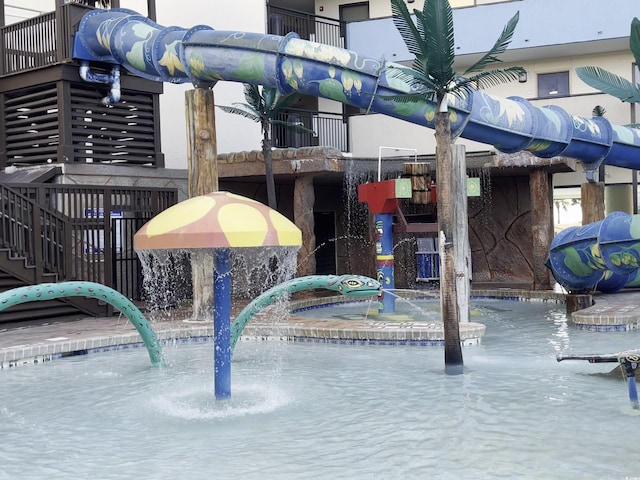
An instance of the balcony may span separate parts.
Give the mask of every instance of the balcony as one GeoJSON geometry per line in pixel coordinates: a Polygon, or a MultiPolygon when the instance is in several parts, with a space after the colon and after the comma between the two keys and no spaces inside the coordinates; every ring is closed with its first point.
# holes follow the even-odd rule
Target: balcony
{"type": "Polygon", "coordinates": [[[347,124],[341,114],[292,109],[276,118],[276,120],[299,124],[314,131],[311,133],[300,133],[279,125],[273,125],[272,130],[272,142],[274,147],[281,148],[286,148],[290,147],[297,148],[311,146],[329,146],[346,153],[349,149],[349,141],[347,124]]]}
{"type": "Polygon", "coordinates": [[[90,8],[73,2],[58,7],[56,11],[43,14],[11,25],[0,27],[0,51],[2,55],[0,63],[0,76],[9,75],[45,67],[52,65],[71,61],[72,55],[73,35],[83,16],[90,8]]]}
{"type": "Polygon", "coordinates": [[[319,16],[303,12],[270,6],[268,8],[268,33],[283,36],[291,32],[295,32],[303,39],[334,46],[342,48],[346,47],[345,28],[345,23],[331,18],[319,16]]]}

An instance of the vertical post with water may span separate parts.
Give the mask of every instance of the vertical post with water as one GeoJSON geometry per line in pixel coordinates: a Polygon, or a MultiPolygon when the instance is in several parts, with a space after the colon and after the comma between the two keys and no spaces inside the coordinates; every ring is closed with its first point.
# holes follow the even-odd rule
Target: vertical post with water
{"type": "Polygon", "coordinates": [[[231,356],[230,333],[231,301],[231,262],[229,249],[221,248],[214,251],[214,310],[213,314],[214,350],[214,387],[216,399],[228,399],[231,395],[231,356]]]}
{"type": "Polygon", "coordinates": [[[393,240],[393,217],[398,211],[400,199],[411,198],[412,192],[410,179],[394,179],[372,183],[358,185],[358,200],[362,203],[367,203],[370,210],[375,216],[376,252],[376,259],[377,279],[382,284],[383,294],[379,309],[380,313],[395,313],[395,298],[392,292],[395,288],[394,273],[393,240]],[[385,291],[391,292],[385,295],[385,291]]]}
{"type": "Polygon", "coordinates": [[[379,213],[375,215],[376,241],[376,265],[378,281],[382,284],[383,294],[380,304],[379,313],[395,313],[395,297],[394,293],[384,294],[387,290],[391,292],[395,291],[394,268],[393,241],[393,214],[387,213],[379,213]]]}

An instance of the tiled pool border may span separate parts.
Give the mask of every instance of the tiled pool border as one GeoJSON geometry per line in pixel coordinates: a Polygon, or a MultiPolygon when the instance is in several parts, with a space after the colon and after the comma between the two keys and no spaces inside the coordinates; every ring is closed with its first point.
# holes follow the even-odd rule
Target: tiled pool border
{"type": "MultiPolygon", "coordinates": [[[[293,300],[290,305],[291,317],[286,323],[274,324],[256,319],[246,328],[240,341],[283,341],[303,343],[334,343],[348,345],[392,345],[441,346],[444,340],[438,337],[439,329],[436,325],[417,322],[376,322],[374,327],[370,321],[366,326],[359,326],[349,319],[348,329],[323,319],[304,319],[294,314],[299,311],[313,309],[332,304],[360,301],[341,296],[293,300]]],[[[131,332],[72,340],[68,339],[0,349],[0,369],[9,368],[20,365],[44,363],[59,358],[110,351],[144,347],[137,332],[131,332]]],[[[640,328],[640,304],[633,303],[622,308],[611,296],[596,297],[596,305],[572,314],[572,319],[576,328],[597,332],[626,331],[640,328]]],[[[471,291],[471,299],[487,298],[522,301],[565,303],[565,295],[557,292],[513,289],[475,289],[471,291]]],[[[211,342],[213,337],[212,326],[185,323],[178,328],[157,329],[156,333],[162,344],[201,342],[211,342]]],[[[476,323],[462,325],[461,336],[465,345],[477,345],[484,334],[484,325],[476,323]]],[[[396,294],[409,299],[437,298],[438,291],[408,290],[398,290],[396,294]]]]}

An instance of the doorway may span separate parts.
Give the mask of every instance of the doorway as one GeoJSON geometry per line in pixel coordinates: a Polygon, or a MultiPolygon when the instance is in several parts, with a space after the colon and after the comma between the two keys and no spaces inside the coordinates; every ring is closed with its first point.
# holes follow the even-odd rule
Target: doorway
{"type": "Polygon", "coordinates": [[[335,212],[314,212],[314,232],[316,239],[316,243],[317,247],[315,252],[316,268],[316,274],[321,275],[327,275],[336,274],[336,237],[335,212]]]}

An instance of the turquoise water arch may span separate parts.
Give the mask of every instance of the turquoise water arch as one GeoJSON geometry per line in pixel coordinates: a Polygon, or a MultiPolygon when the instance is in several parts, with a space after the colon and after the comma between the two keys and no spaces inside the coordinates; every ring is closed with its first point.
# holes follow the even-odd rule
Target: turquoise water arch
{"type": "Polygon", "coordinates": [[[161,346],[156,335],[148,321],[137,307],[126,297],[112,288],[98,283],[83,281],[70,281],[57,283],[46,283],[16,288],[0,293],[0,311],[19,304],[35,301],[40,301],[72,297],[84,297],[95,298],[111,305],[123,313],[138,331],[147,350],[153,367],[165,366],[165,362],[161,346]]]}

